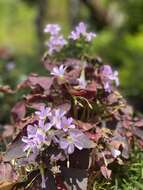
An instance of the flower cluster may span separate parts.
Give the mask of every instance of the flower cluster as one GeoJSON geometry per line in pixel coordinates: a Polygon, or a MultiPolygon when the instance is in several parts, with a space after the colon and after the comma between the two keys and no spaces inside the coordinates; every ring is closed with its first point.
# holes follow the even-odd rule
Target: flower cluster
{"type": "Polygon", "coordinates": [[[72,117],[69,117],[69,118],[65,116],[66,112],[59,108],[55,109],[52,110],[51,108],[47,107],[42,107],[40,111],[36,111],[35,113],[38,117],[38,124],[32,125],[28,125],[27,128],[27,136],[22,137],[22,140],[25,144],[24,151],[30,151],[34,153],[41,150],[44,146],[50,146],[52,142],[53,143],[58,144],[60,148],[64,150],[65,154],[72,154],[74,151],[75,147],[81,150],[84,148],[91,148],[93,145],[92,141],[90,141],[86,135],[76,128],[72,117]]]}
{"type": "Polygon", "coordinates": [[[82,22],[81,22],[77,25],[79,26],[76,26],[75,30],[71,32],[70,36],[68,37],[71,39],[76,40],[80,38],[80,37],[84,37],[87,42],[90,42],[95,36],[96,38],[96,34],[92,32],[87,32],[87,26],[82,22]]]}
{"type": "Polygon", "coordinates": [[[108,65],[103,65],[100,70],[101,76],[103,83],[105,91],[109,92],[110,93],[112,89],[111,86],[112,88],[112,81],[114,81],[117,87],[118,86],[119,86],[118,71],[112,71],[112,68],[108,65]]]}
{"type": "MultiPolygon", "coordinates": [[[[45,33],[49,33],[50,35],[48,42],[46,42],[46,44],[48,47],[48,54],[51,55],[55,52],[59,52],[64,46],[68,44],[68,42],[59,32],[61,31],[61,27],[57,24],[47,24],[44,30],[45,33]]],[[[82,37],[88,42],[92,41],[92,40],[96,35],[95,33],[91,32],[87,32],[87,26],[82,22],[80,22],[76,27],[74,31],[72,31],[68,37],[68,38],[73,40],[77,40],[81,37],[82,37]]]]}
{"type": "Polygon", "coordinates": [[[49,33],[50,35],[50,37],[47,43],[46,44],[48,47],[48,51],[49,55],[51,55],[55,52],[59,52],[63,47],[64,46],[68,43],[67,42],[62,35],[59,34],[59,33],[61,29],[59,25],[55,24],[49,24],[45,27],[44,31],[45,33],[49,33]]]}

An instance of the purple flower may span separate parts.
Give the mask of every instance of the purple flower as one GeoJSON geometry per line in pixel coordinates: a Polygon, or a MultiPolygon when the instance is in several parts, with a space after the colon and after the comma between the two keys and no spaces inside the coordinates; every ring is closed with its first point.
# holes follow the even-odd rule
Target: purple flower
{"type": "Polygon", "coordinates": [[[79,32],[78,34],[76,31],[72,31],[69,37],[71,39],[76,40],[80,38],[79,32]]]}
{"type": "Polygon", "coordinates": [[[42,128],[38,128],[36,134],[35,139],[37,142],[37,144],[41,146],[41,143],[42,145],[45,141],[46,137],[46,133],[45,132],[42,128]]]}
{"type": "Polygon", "coordinates": [[[93,148],[95,146],[93,142],[89,140],[89,138],[83,133],[79,130],[77,129],[70,129],[69,134],[70,135],[66,138],[60,138],[59,143],[61,149],[65,150],[65,152],[69,153],[67,154],[72,154],[74,152],[75,148],[75,147],[80,150],[82,150],[84,148],[93,148]]]}
{"type": "Polygon", "coordinates": [[[41,148],[43,144],[45,144],[50,145],[51,141],[51,137],[50,140],[47,135],[46,137],[46,133],[44,128],[41,128],[36,125],[32,126],[33,125],[28,125],[27,130],[27,136],[23,136],[22,140],[25,144],[24,149],[24,151],[26,151],[30,149],[33,152],[37,151],[36,150],[41,148]]]}
{"type": "Polygon", "coordinates": [[[86,39],[86,41],[90,42],[95,36],[96,38],[96,34],[92,32],[88,32],[90,33],[86,33],[85,37],[86,39]]]}
{"type": "Polygon", "coordinates": [[[47,45],[49,49],[48,51],[49,55],[51,55],[55,52],[59,52],[67,43],[67,42],[62,35],[60,36],[56,35],[58,36],[52,36],[50,37],[48,43],[47,41],[47,45]]]}
{"type": "Polygon", "coordinates": [[[61,123],[61,127],[65,133],[66,131],[67,133],[68,129],[72,128],[75,128],[75,125],[73,123],[73,118],[69,117],[71,118],[67,118],[64,116],[63,118],[62,116],[61,123]]]}
{"type": "Polygon", "coordinates": [[[28,138],[34,138],[36,134],[37,130],[37,125],[31,126],[33,125],[28,125],[27,128],[27,134],[28,138]]]}
{"type": "Polygon", "coordinates": [[[27,128],[27,136],[23,136],[22,140],[25,144],[24,149],[24,151],[28,151],[26,150],[31,149],[34,153],[36,151],[37,147],[37,140],[36,142],[35,138],[37,131],[37,126],[35,125],[36,126],[28,125],[27,128]]]}
{"type": "Polygon", "coordinates": [[[35,114],[38,115],[40,120],[44,120],[49,116],[51,115],[51,108],[47,107],[43,107],[39,110],[41,111],[36,111],[35,114]]]}
{"type": "Polygon", "coordinates": [[[84,34],[82,35],[86,34],[87,26],[82,22],[80,22],[78,26],[76,28],[76,32],[79,34],[84,34]]]}
{"type": "Polygon", "coordinates": [[[101,72],[101,76],[103,83],[105,91],[110,92],[111,92],[112,86],[112,81],[114,81],[117,87],[119,85],[118,72],[116,71],[113,72],[111,67],[108,65],[104,65],[103,67],[102,65],[100,72],[101,72]]]}
{"type": "MultiPolygon", "coordinates": [[[[42,129],[42,131],[43,129],[45,133],[49,131],[52,127],[52,123],[49,122],[45,123],[45,120],[41,120],[40,118],[38,125],[38,127],[42,129]]],[[[49,114],[49,116],[50,116],[50,115],[49,114]]]]}
{"type": "Polygon", "coordinates": [[[50,33],[52,35],[57,35],[61,29],[61,27],[57,24],[50,24],[46,25],[46,26],[44,30],[45,33],[50,33]]]}
{"type": "Polygon", "coordinates": [[[62,118],[66,113],[66,112],[59,108],[58,109],[54,109],[52,114],[50,117],[49,115],[50,123],[56,127],[58,129],[62,129],[62,118]]]}
{"type": "Polygon", "coordinates": [[[91,32],[88,33],[86,30],[87,30],[87,26],[82,22],[81,21],[78,25],[78,27],[77,25],[74,32],[73,30],[69,36],[70,39],[76,40],[80,38],[82,35],[84,37],[86,41],[90,42],[96,35],[95,33],[91,32]]]}
{"type": "Polygon", "coordinates": [[[49,121],[49,123],[46,123],[44,126],[44,128],[45,132],[49,131],[52,127],[52,125],[49,121]]]}
{"type": "Polygon", "coordinates": [[[57,77],[63,78],[65,73],[66,67],[65,68],[62,64],[60,67],[54,67],[51,73],[51,75],[53,75],[57,77]]]}

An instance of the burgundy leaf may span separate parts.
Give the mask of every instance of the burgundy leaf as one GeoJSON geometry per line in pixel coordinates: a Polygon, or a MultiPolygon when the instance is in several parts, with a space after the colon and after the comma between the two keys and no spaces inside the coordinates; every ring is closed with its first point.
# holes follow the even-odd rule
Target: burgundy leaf
{"type": "Polygon", "coordinates": [[[14,159],[18,159],[22,157],[26,156],[26,153],[23,151],[24,147],[25,144],[22,142],[20,138],[18,139],[13,142],[12,143],[9,147],[4,155],[3,160],[7,162],[10,161],[14,159]]]}
{"type": "Polygon", "coordinates": [[[27,87],[34,88],[38,85],[47,92],[48,95],[49,91],[49,90],[51,86],[53,83],[53,79],[52,77],[40,76],[36,75],[38,74],[31,74],[27,79],[17,86],[17,89],[25,88],[27,87]]]}
{"type": "Polygon", "coordinates": [[[15,106],[13,107],[11,111],[13,120],[16,122],[20,121],[23,117],[24,119],[24,117],[26,113],[26,109],[25,102],[23,101],[19,101],[21,102],[17,102],[15,106]]]}
{"type": "Polygon", "coordinates": [[[9,163],[0,163],[0,182],[7,181],[17,181],[18,179],[18,177],[16,173],[12,167],[9,163]]]}
{"type": "Polygon", "coordinates": [[[53,82],[53,78],[49,77],[41,76],[34,76],[32,75],[28,77],[28,81],[30,82],[32,86],[40,85],[44,90],[49,90],[53,82]]]}

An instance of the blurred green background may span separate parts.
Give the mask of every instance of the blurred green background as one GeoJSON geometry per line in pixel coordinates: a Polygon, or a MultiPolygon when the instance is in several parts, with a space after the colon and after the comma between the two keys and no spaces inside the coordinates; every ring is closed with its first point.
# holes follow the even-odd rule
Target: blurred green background
{"type": "MultiPolygon", "coordinates": [[[[125,0],[127,1],[119,0],[117,1],[111,0],[37,0],[0,0],[0,85],[4,85],[9,84],[14,88],[18,82],[24,79],[28,73],[35,72],[46,74],[40,62],[41,57],[46,49],[44,46],[45,37],[42,30],[47,23],[57,23],[62,25],[64,34],[67,34],[79,21],[83,21],[88,24],[89,28],[97,33],[97,36],[91,51],[91,56],[101,56],[104,62],[111,64],[119,70],[121,84],[120,89],[129,102],[139,111],[143,111],[143,33],[143,0],[125,0]]],[[[10,108],[18,97],[14,97],[7,95],[0,94],[0,103],[1,107],[0,112],[0,122],[1,124],[9,121],[10,108]]]]}

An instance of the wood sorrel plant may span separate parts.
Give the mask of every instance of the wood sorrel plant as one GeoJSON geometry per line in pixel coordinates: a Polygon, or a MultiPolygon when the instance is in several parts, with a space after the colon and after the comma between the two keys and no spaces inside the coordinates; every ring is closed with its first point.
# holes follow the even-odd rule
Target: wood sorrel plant
{"type": "Polygon", "coordinates": [[[103,64],[84,55],[84,53],[92,44],[92,40],[96,35],[91,32],[87,32],[86,24],[80,23],[70,34],[66,39],[60,33],[61,27],[56,24],[51,24],[47,25],[44,31],[48,34],[48,40],[46,44],[48,48],[46,55],[43,60],[43,64],[48,71],[48,76],[40,76],[36,74],[29,75],[26,80],[19,84],[14,92],[29,88],[30,89],[16,105],[12,109],[13,124],[18,134],[1,159],[0,172],[1,172],[0,181],[4,181],[1,176],[5,176],[3,170],[9,167],[9,173],[5,180],[9,181],[12,188],[16,183],[15,190],[21,186],[25,189],[60,189],[64,190],[75,189],[82,189],[80,190],[92,189],[93,182],[95,177],[102,175],[107,179],[111,180],[114,175],[111,170],[117,165],[120,167],[125,164],[130,155],[134,140],[142,146],[142,133],[143,121],[133,113],[132,109],[118,91],[117,88],[119,85],[118,72],[113,70],[109,65],[103,64]]]}

